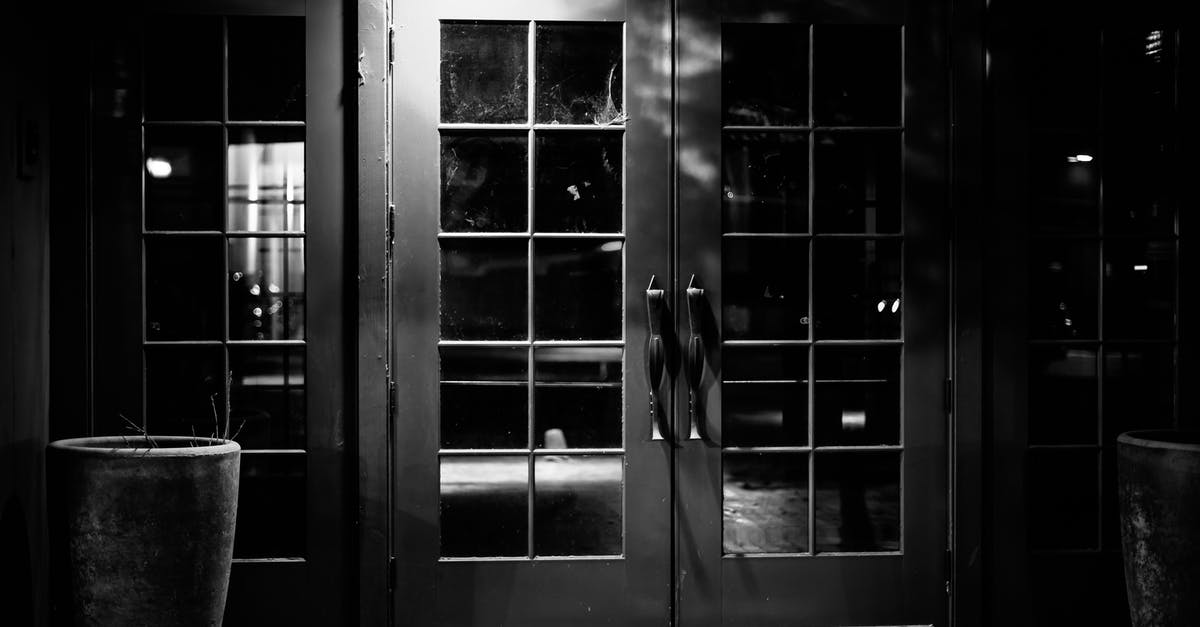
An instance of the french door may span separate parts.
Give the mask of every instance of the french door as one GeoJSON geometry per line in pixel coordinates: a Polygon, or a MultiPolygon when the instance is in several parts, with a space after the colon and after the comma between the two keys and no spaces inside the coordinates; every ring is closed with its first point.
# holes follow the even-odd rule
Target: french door
{"type": "Polygon", "coordinates": [[[396,18],[393,123],[395,230],[392,289],[394,416],[393,512],[397,569],[395,623],[407,625],[854,625],[945,624],[947,292],[944,137],[946,125],[940,12],[892,3],[771,3],[455,0],[400,4],[396,18]]]}

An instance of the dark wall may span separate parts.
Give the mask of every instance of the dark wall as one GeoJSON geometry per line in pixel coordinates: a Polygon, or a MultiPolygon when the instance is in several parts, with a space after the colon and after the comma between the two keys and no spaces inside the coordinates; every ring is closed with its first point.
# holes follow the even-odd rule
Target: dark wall
{"type": "Polygon", "coordinates": [[[47,614],[44,503],[44,452],[47,441],[48,413],[49,183],[47,158],[48,114],[46,41],[36,36],[34,16],[17,12],[0,21],[0,184],[0,610],[7,625],[45,624],[47,614]]]}

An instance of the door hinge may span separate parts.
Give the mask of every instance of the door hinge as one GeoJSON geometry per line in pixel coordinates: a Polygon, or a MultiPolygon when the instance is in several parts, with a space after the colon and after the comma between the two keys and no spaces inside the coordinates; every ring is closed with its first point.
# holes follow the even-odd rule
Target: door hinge
{"type": "Polygon", "coordinates": [[[389,71],[394,64],[395,52],[395,31],[394,26],[389,26],[388,37],[388,55],[389,71]]]}
{"type": "Polygon", "coordinates": [[[397,389],[395,380],[389,375],[387,386],[388,399],[387,404],[387,413],[389,420],[396,415],[397,408],[396,389],[397,389]]]}
{"type": "Polygon", "coordinates": [[[944,408],[944,412],[948,415],[953,414],[954,391],[952,378],[946,378],[944,381],[944,394],[943,398],[944,408]]]}
{"type": "Polygon", "coordinates": [[[387,219],[386,234],[388,253],[390,254],[394,246],[395,236],[395,207],[394,203],[389,203],[387,210],[387,219]]]}
{"type": "Polygon", "coordinates": [[[396,558],[391,555],[388,559],[387,588],[389,593],[394,592],[396,588],[397,573],[396,558]]]}

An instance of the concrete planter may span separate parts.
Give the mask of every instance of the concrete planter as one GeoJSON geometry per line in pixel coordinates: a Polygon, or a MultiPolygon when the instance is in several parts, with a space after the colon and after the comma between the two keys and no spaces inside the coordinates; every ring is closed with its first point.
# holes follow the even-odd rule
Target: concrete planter
{"type": "Polygon", "coordinates": [[[1200,433],[1163,430],[1128,432],[1118,437],[1118,491],[1126,585],[1132,622],[1135,627],[1200,625],[1200,433]]]}
{"type": "Polygon", "coordinates": [[[221,625],[225,605],[233,547],[240,464],[240,447],[236,442],[186,437],[154,437],[157,448],[145,448],[144,437],[85,438],[55,441],[48,446],[49,508],[56,587],[56,615],[70,625],[221,625]]]}

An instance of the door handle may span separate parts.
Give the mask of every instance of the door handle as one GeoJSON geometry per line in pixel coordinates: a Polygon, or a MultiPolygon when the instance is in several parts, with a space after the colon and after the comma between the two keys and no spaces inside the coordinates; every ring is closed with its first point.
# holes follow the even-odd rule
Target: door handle
{"type": "Polygon", "coordinates": [[[648,339],[645,356],[645,361],[649,394],[649,409],[652,425],[651,440],[670,440],[670,427],[666,413],[659,405],[659,389],[661,385],[666,364],[666,347],[662,334],[662,327],[665,305],[665,290],[655,287],[656,277],[652,276],[645,295],[647,311],[648,339]]]}
{"type": "Polygon", "coordinates": [[[705,364],[705,346],[703,334],[703,325],[704,289],[697,287],[697,277],[693,273],[686,292],[689,326],[689,338],[685,364],[685,375],[687,379],[689,396],[688,411],[690,425],[689,440],[708,440],[707,429],[703,408],[700,404],[700,397],[705,364]]]}

